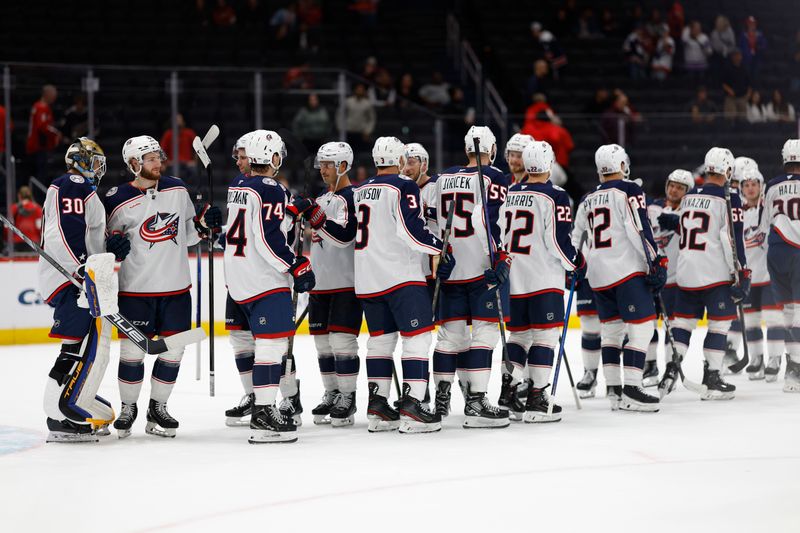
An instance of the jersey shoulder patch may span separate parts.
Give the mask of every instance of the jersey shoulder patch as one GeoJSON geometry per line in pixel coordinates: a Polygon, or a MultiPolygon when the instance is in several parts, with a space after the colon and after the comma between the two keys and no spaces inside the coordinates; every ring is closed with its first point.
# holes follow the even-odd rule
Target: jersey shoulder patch
{"type": "Polygon", "coordinates": [[[114,196],[118,191],[120,189],[116,186],[115,186],[111,188],[106,192],[105,196],[108,197],[114,196]]]}

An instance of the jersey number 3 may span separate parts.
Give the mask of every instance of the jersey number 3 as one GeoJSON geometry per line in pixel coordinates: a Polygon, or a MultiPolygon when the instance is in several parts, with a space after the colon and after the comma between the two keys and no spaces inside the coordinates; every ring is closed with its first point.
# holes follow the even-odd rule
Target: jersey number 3
{"type": "Polygon", "coordinates": [[[362,204],[358,206],[357,221],[357,234],[354,248],[358,251],[367,247],[369,238],[369,230],[368,226],[370,220],[371,210],[368,205],[362,204]]]}

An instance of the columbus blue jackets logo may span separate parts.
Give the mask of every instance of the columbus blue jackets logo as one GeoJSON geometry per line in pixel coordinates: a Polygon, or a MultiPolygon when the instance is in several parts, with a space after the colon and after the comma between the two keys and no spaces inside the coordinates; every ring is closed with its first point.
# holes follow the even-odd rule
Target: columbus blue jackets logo
{"type": "Polygon", "coordinates": [[[177,213],[161,213],[159,212],[145,220],[140,227],[139,234],[144,241],[150,243],[150,247],[157,243],[171,240],[175,245],[178,245],[177,240],[180,218],[177,213]]]}

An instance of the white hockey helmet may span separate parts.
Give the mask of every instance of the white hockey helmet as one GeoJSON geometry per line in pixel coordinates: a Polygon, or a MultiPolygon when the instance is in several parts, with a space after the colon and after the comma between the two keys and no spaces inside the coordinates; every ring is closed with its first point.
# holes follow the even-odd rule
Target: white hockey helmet
{"type": "Polygon", "coordinates": [[[379,168],[386,167],[396,166],[400,167],[404,166],[406,147],[397,137],[379,137],[375,142],[372,151],[372,155],[375,167],[379,168]]]}
{"type": "Polygon", "coordinates": [[[757,163],[752,159],[748,157],[743,157],[742,156],[734,158],[734,164],[731,179],[732,182],[739,182],[742,180],[744,171],[749,168],[753,168],[758,169],[757,163]]]}
{"type": "Polygon", "coordinates": [[[785,143],[782,149],[782,156],[784,165],[790,163],[800,163],[800,139],[788,139],[785,143]]]}
{"type": "Polygon", "coordinates": [[[426,149],[419,143],[410,143],[405,146],[406,154],[405,154],[407,159],[413,157],[419,158],[421,163],[429,163],[429,155],[426,149]]]}
{"type": "Polygon", "coordinates": [[[725,175],[730,181],[734,165],[734,157],[731,151],[725,148],[716,147],[712,147],[707,153],[704,160],[704,166],[706,173],[712,173],[725,175]]]}
{"type": "Polygon", "coordinates": [[[547,172],[551,172],[555,159],[553,150],[550,144],[544,141],[532,141],[523,149],[522,156],[525,171],[530,174],[541,174],[547,172]]]}
{"type": "Polygon", "coordinates": [[[695,184],[694,178],[691,172],[687,170],[683,169],[675,169],[668,175],[665,186],[665,190],[669,183],[673,182],[686,187],[687,192],[693,188],[695,184]]]}
{"type": "Polygon", "coordinates": [[[508,153],[513,151],[522,153],[527,146],[536,140],[531,135],[516,133],[510,137],[505,147],[504,156],[507,161],[508,157],[508,153]]]}
{"type": "Polygon", "coordinates": [[[251,165],[268,165],[277,171],[281,166],[286,155],[285,145],[280,135],[273,131],[269,130],[256,130],[248,134],[245,144],[245,152],[251,165]],[[273,161],[273,156],[277,154],[280,158],[276,167],[273,161]]]}
{"type": "Polygon", "coordinates": [[[742,183],[753,180],[758,182],[762,187],[764,183],[764,178],[763,176],[757,167],[747,167],[742,173],[740,181],[742,183]]]}
{"type": "Polygon", "coordinates": [[[139,164],[139,172],[141,171],[143,163],[143,158],[146,154],[153,153],[158,153],[163,162],[168,158],[158,142],[152,136],[145,135],[129,138],[123,145],[122,154],[123,160],[130,171],[135,175],[140,175],[134,169],[131,164],[131,160],[136,160],[139,164]]]}
{"type": "Polygon", "coordinates": [[[621,172],[626,178],[630,173],[630,159],[627,153],[623,147],[617,144],[600,145],[595,154],[595,162],[597,171],[599,175],[606,175],[621,172]]]}
{"type": "Polygon", "coordinates": [[[232,149],[232,157],[234,160],[238,160],[238,149],[245,149],[246,144],[248,137],[254,132],[248,132],[238,138],[234,145],[232,149]]]}
{"type": "Polygon", "coordinates": [[[336,168],[337,176],[341,176],[345,174],[352,168],[353,160],[353,151],[351,147],[347,142],[330,142],[323,144],[318,150],[314,162],[314,168],[319,169],[321,162],[326,161],[333,162],[336,168]],[[344,171],[340,171],[342,161],[346,164],[344,171]]]}
{"type": "Polygon", "coordinates": [[[471,126],[465,137],[465,150],[467,154],[475,153],[474,143],[474,139],[478,137],[478,146],[480,153],[484,153],[489,155],[491,164],[493,163],[497,154],[496,138],[490,128],[485,126],[471,126]]]}

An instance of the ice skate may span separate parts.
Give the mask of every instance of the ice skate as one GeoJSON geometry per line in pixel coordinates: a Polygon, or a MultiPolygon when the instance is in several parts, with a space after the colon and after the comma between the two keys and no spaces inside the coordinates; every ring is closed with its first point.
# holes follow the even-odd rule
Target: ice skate
{"type": "Polygon", "coordinates": [[[763,355],[759,355],[754,357],[750,364],[746,367],[746,371],[749,380],[753,381],[758,380],[765,379],[765,373],[764,360],[763,355]]]}
{"type": "Polygon", "coordinates": [[[330,414],[339,393],[338,389],[330,391],[325,391],[319,404],[312,409],[313,421],[314,425],[325,425],[331,423],[330,414]]]}
{"type": "Polygon", "coordinates": [[[800,392],[800,363],[794,362],[788,355],[787,357],[784,386],[782,391],[789,393],[796,393],[800,392]]]}
{"type": "Polygon", "coordinates": [[[250,428],[253,432],[247,442],[253,444],[276,443],[289,443],[297,441],[297,429],[291,417],[284,416],[278,407],[274,405],[270,405],[254,406],[254,411],[251,419],[250,428]]]}
{"type": "Polygon", "coordinates": [[[448,416],[450,412],[451,392],[452,382],[442,381],[437,385],[436,391],[435,402],[436,413],[440,415],[443,418],[448,416]]]}
{"type": "Polygon", "coordinates": [[[619,386],[607,386],[607,392],[606,396],[610,402],[610,406],[612,411],[618,411],[622,397],[622,385],[619,386]]]}
{"type": "Polygon", "coordinates": [[[387,398],[378,394],[378,384],[371,382],[368,385],[369,393],[368,408],[367,415],[369,432],[380,432],[398,430],[400,423],[400,417],[398,412],[389,405],[387,398]]]}
{"type": "Polygon", "coordinates": [[[719,370],[708,370],[706,365],[704,372],[703,384],[708,388],[706,394],[700,399],[707,400],[729,400],[734,398],[736,387],[723,381],[719,370]]]}
{"type": "Polygon", "coordinates": [[[519,399],[517,392],[517,384],[512,384],[512,375],[507,373],[502,375],[502,382],[500,396],[497,403],[499,407],[508,411],[509,419],[513,421],[518,421],[522,420],[526,407],[519,399]]]}
{"type": "Polygon", "coordinates": [[[145,429],[146,433],[162,437],[173,438],[176,436],[176,430],[179,426],[179,422],[168,413],[166,403],[158,402],[151,398],[146,415],[147,423],[145,429]]]}
{"type": "Polygon", "coordinates": [[[501,409],[490,404],[485,392],[475,393],[472,392],[469,384],[466,384],[466,396],[464,412],[465,418],[463,425],[464,428],[502,428],[510,425],[509,414],[507,410],[501,409]]]}
{"type": "Polygon", "coordinates": [[[781,356],[769,356],[768,362],[764,371],[765,373],[765,378],[766,382],[771,383],[777,381],[778,375],[780,371],[781,365],[781,356]]]}
{"type": "Polygon", "coordinates": [[[401,402],[399,411],[400,417],[400,422],[399,433],[429,433],[441,431],[441,416],[437,413],[435,413],[426,408],[421,401],[410,395],[410,385],[404,383],[403,388],[403,396],[401,402]]]}
{"type": "Polygon", "coordinates": [[[331,408],[329,417],[330,423],[333,427],[340,427],[349,426],[354,424],[354,415],[357,411],[356,402],[356,391],[350,392],[338,392],[334,404],[331,408]]]}
{"type": "Polygon", "coordinates": [[[252,392],[243,396],[240,401],[239,405],[225,411],[226,421],[226,426],[233,427],[238,427],[249,426],[249,419],[244,419],[251,416],[254,403],[254,396],[252,392]]]}
{"type": "Polygon", "coordinates": [[[596,378],[597,374],[597,369],[591,370],[587,369],[581,379],[576,386],[580,398],[583,399],[591,398],[595,397],[597,382],[596,378]]]}
{"type": "Polygon", "coordinates": [[[552,414],[548,414],[550,399],[546,391],[546,387],[541,389],[531,387],[526,401],[523,419],[525,423],[540,423],[557,422],[561,420],[562,407],[554,403],[552,409],[552,414]]]}
{"type": "Polygon", "coordinates": [[[659,382],[659,370],[657,365],[657,361],[653,360],[654,361],[646,361],[643,370],[643,374],[642,387],[649,387],[656,386],[659,382]]]}
{"type": "Polygon", "coordinates": [[[297,427],[302,426],[302,417],[303,409],[300,398],[300,380],[296,380],[297,386],[297,390],[295,394],[289,397],[283,398],[279,404],[279,408],[284,417],[291,417],[297,427]]]}
{"type": "Polygon", "coordinates": [[[122,403],[120,414],[113,425],[117,432],[120,439],[128,437],[131,433],[132,426],[138,415],[138,408],[136,403],[128,404],[122,403]]]}
{"type": "Polygon", "coordinates": [[[641,387],[627,385],[622,388],[622,395],[619,404],[619,409],[626,411],[649,412],[659,412],[659,399],[644,392],[641,387]]]}
{"type": "Polygon", "coordinates": [[[59,421],[51,418],[47,418],[47,425],[49,433],[46,439],[46,443],[70,443],[93,442],[98,442],[99,438],[92,429],[91,424],[80,424],[67,419],[59,421]]]}

